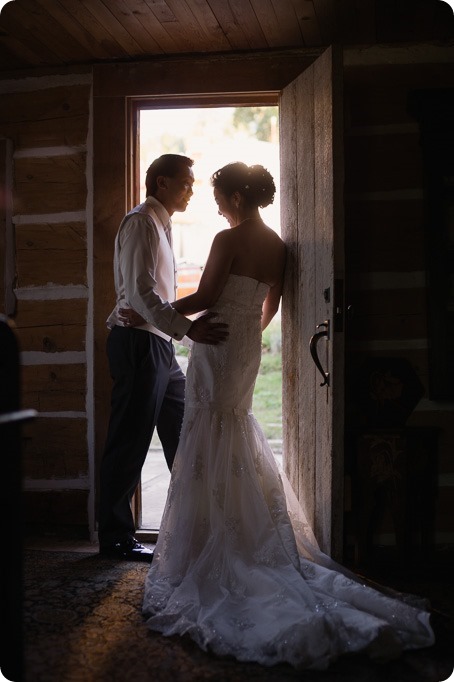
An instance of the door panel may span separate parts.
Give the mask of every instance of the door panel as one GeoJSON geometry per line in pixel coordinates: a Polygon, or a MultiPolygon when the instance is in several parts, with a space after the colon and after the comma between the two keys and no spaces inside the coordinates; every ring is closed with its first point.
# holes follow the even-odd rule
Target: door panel
{"type": "Polygon", "coordinates": [[[283,374],[284,466],[323,550],[337,558],[341,557],[342,545],[343,492],[343,334],[339,321],[343,313],[343,301],[335,299],[344,277],[343,234],[342,73],[340,53],[330,47],[308,68],[282,91],[280,106],[282,235],[290,249],[282,311],[283,341],[283,374]],[[322,386],[323,380],[313,361],[309,346],[311,338],[321,328],[329,333],[318,341],[317,348],[322,367],[329,375],[329,382],[322,386]]]}

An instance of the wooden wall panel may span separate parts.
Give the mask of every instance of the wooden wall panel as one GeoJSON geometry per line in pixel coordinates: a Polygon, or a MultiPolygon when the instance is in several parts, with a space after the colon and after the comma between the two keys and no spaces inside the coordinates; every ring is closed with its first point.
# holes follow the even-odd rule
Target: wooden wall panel
{"type": "MultiPolygon", "coordinates": [[[[355,316],[350,324],[350,333],[354,336],[376,340],[395,340],[396,342],[404,340],[425,338],[427,331],[427,317],[426,312],[419,314],[412,315],[404,314],[399,314],[391,310],[384,310],[382,314],[363,316],[355,316]]],[[[402,353],[396,350],[399,357],[402,353]]],[[[396,343],[397,348],[402,344],[396,343]]]]}
{"type": "Polygon", "coordinates": [[[17,286],[21,287],[36,286],[43,286],[49,283],[61,285],[70,285],[87,284],[87,264],[86,231],[85,225],[81,223],[55,224],[44,223],[37,225],[25,225],[16,227],[16,248],[17,286]]]}
{"type": "Polygon", "coordinates": [[[23,469],[25,478],[45,480],[58,479],[74,479],[87,476],[88,468],[86,451],[87,447],[87,423],[85,419],[58,418],[37,418],[34,422],[27,424],[23,430],[23,469]]]}
{"type": "Polygon", "coordinates": [[[454,429],[450,426],[453,420],[452,413],[443,403],[434,404],[435,409],[420,409],[412,413],[408,421],[409,426],[433,427],[439,430],[438,443],[438,454],[439,474],[445,474],[452,473],[453,469],[454,437],[454,429]]]}
{"type": "Polygon", "coordinates": [[[69,299],[67,300],[19,300],[17,316],[15,318],[16,331],[22,351],[39,351],[52,353],[56,352],[75,351],[85,350],[87,299],[69,299]]]}
{"type": "Polygon", "coordinates": [[[426,311],[426,290],[417,288],[405,289],[393,289],[382,290],[378,289],[370,290],[359,290],[352,292],[351,301],[355,310],[353,321],[359,317],[370,316],[382,316],[387,314],[393,317],[397,315],[422,316],[425,321],[426,311]]]}
{"type": "Polygon", "coordinates": [[[439,489],[437,502],[436,503],[436,519],[435,524],[438,531],[446,533],[450,535],[452,534],[453,519],[453,515],[452,511],[454,507],[454,487],[444,487],[439,489]]]}
{"type": "Polygon", "coordinates": [[[379,125],[410,125],[414,126],[414,121],[407,112],[406,107],[407,90],[400,85],[395,85],[391,82],[386,83],[381,80],[372,89],[369,84],[365,88],[357,87],[354,91],[350,91],[347,99],[348,105],[348,122],[350,126],[361,127],[379,125]]]}
{"type": "Polygon", "coordinates": [[[96,456],[99,463],[103,452],[110,411],[111,382],[105,348],[108,331],[106,327],[106,320],[114,305],[115,295],[112,264],[115,236],[126,211],[131,208],[128,204],[125,168],[126,150],[126,136],[118,133],[126,130],[126,104],[123,98],[94,98],[94,157],[96,161],[94,168],[94,228],[93,243],[96,266],[94,272],[94,290],[95,312],[94,326],[95,344],[95,386],[96,456]]]}
{"type": "Polygon", "coordinates": [[[53,157],[17,158],[15,162],[15,183],[14,210],[15,214],[37,214],[84,210],[86,203],[86,153],[81,153],[53,157]]]}
{"type": "Polygon", "coordinates": [[[25,491],[23,496],[24,500],[24,518],[28,533],[35,529],[39,532],[51,532],[55,535],[57,528],[60,534],[63,527],[68,526],[68,535],[74,538],[74,526],[80,526],[79,536],[89,540],[87,528],[88,522],[87,516],[88,500],[88,490],[71,490],[45,491],[25,491]]]}
{"type": "Polygon", "coordinates": [[[389,271],[394,272],[419,271],[425,262],[425,249],[423,223],[424,217],[422,199],[407,199],[402,201],[356,200],[346,199],[346,222],[349,232],[349,247],[346,253],[349,269],[354,271],[377,272],[389,271]]]}
{"type": "Polygon", "coordinates": [[[438,430],[438,440],[433,452],[439,483],[436,501],[436,530],[454,535],[454,522],[447,512],[447,499],[452,505],[453,489],[449,483],[454,473],[454,425],[452,405],[427,401],[429,374],[427,327],[427,305],[425,283],[426,259],[423,168],[418,123],[408,115],[407,98],[412,89],[452,85],[452,67],[416,66],[345,69],[346,93],[346,211],[347,305],[353,306],[347,321],[347,354],[346,359],[348,424],[354,429],[365,418],[355,397],[355,379],[363,362],[375,358],[399,358],[409,362],[427,391],[404,425],[438,430]]]}
{"type": "Polygon", "coordinates": [[[24,406],[43,412],[85,411],[86,381],[85,365],[75,364],[48,365],[26,365],[22,367],[22,401],[24,406]]]}
{"type": "Polygon", "coordinates": [[[14,141],[16,149],[62,146],[77,146],[86,144],[88,129],[88,115],[90,90],[91,86],[83,85],[77,85],[70,87],[56,87],[30,92],[9,93],[2,96],[2,106],[0,110],[0,129],[5,136],[11,137],[14,141]]]}
{"type": "Polygon", "coordinates": [[[365,135],[349,137],[346,143],[346,153],[350,159],[349,171],[346,181],[346,191],[357,193],[368,191],[378,192],[420,187],[422,183],[422,164],[418,135],[394,135],[365,135]]]}
{"type": "Polygon", "coordinates": [[[4,269],[6,264],[7,242],[6,236],[7,226],[7,178],[8,172],[6,167],[8,162],[7,145],[7,141],[0,138],[0,187],[5,188],[0,199],[0,262],[1,266],[0,287],[0,313],[5,314],[5,286],[4,269]]]}

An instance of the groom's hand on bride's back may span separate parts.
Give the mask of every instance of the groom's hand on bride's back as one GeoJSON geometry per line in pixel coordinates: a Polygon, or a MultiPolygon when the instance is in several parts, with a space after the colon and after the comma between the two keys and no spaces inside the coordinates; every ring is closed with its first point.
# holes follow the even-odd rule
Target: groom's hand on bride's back
{"type": "Polygon", "coordinates": [[[210,320],[218,314],[214,312],[210,312],[203,315],[194,321],[193,322],[187,333],[188,337],[195,342],[216,345],[225,341],[228,336],[228,326],[226,323],[212,322],[210,320]]]}

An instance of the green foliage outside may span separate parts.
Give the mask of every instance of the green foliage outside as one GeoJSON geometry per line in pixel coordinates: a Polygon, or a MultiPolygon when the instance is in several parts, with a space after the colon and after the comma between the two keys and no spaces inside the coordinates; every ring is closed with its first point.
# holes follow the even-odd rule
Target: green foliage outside
{"type": "Polygon", "coordinates": [[[281,329],[279,321],[273,321],[263,333],[262,342],[262,360],[255,387],[253,403],[253,413],[263,430],[268,440],[282,440],[282,366],[281,343],[281,329]]]}
{"type": "Polygon", "coordinates": [[[278,119],[278,107],[273,107],[268,106],[264,107],[241,107],[235,108],[233,116],[233,126],[238,129],[244,129],[259,140],[267,142],[271,142],[275,133],[278,119]]]}

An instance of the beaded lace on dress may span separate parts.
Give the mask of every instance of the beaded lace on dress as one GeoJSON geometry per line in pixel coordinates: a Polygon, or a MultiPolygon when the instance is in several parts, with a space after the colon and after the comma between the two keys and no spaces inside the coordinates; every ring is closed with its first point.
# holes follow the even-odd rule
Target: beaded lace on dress
{"type": "Polygon", "coordinates": [[[189,634],[203,649],[270,666],[283,661],[300,668],[324,669],[340,655],[370,648],[379,656],[431,645],[435,641],[426,610],[368,587],[321,552],[284,473],[279,469],[265,437],[251,411],[253,392],[261,357],[260,317],[268,286],[248,277],[231,275],[215,307],[219,320],[229,323],[228,342],[215,346],[194,344],[188,369],[185,415],[154,558],[146,580],[143,609],[149,627],[166,635],[189,634]]]}

